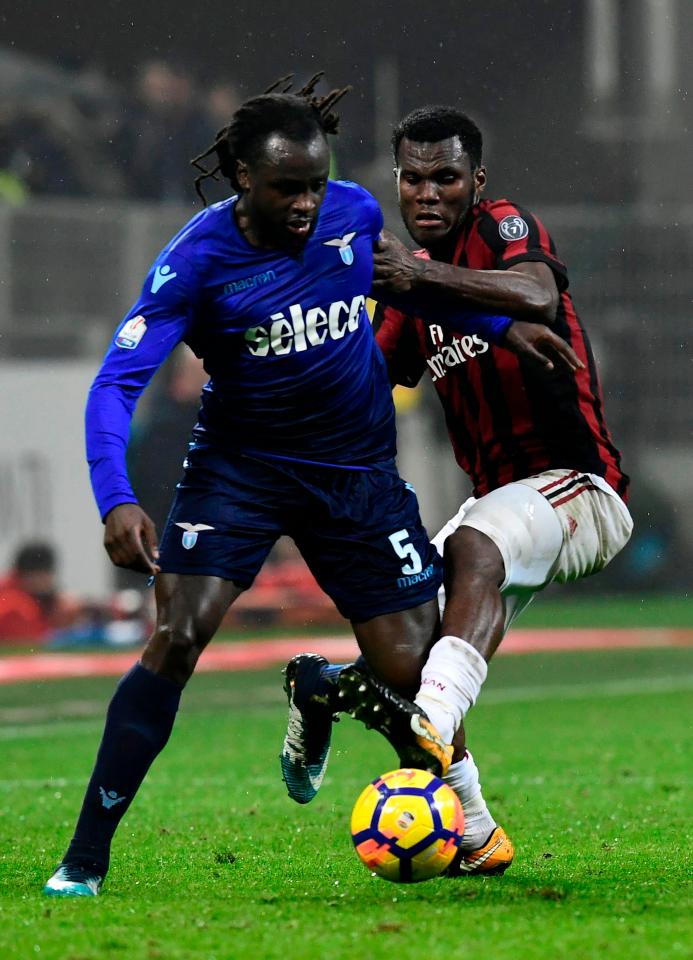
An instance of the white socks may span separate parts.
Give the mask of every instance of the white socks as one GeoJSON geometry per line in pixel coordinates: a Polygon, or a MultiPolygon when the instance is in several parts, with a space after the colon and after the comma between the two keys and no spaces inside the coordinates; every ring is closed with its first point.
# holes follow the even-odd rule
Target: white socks
{"type": "Polygon", "coordinates": [[[444,779],[455,791],[459,797],[463,807],[465,819],[465,829],[461,849],[465,851],[475,850],[482,846],[497,825],[486,805],[480,787],[478,770],[471,754],[467,751],[463,759],[451,765],[444,779]]]}
{"type": "MultiPolygon", "coordinates": [[[[425,712],[446,743],[451,742],[466,714],[476,701],[488,670],[486,662],[479,652],[465,640],[447,634],[435,644],[423,669],[421,685],[415,701],[425,712]]],[[[475,850],[482,846],[497,824],[489,812],[481,792],[478,769],[468,750],[462,760],[452,764],[444,780],[455,790],[463,806],[465,817],[465,831],[461,849],[467,851],[475,850]]]]}
{"type": "Polygon", "coordinates": [[[463,639],[449,635],[440,638],[434,645],[423,669],[421,685],[415,701],[426,713],[447,744],[451,742],[463,718],[475,702],[487,674],[487,664],[479,652],[463,639]]]}

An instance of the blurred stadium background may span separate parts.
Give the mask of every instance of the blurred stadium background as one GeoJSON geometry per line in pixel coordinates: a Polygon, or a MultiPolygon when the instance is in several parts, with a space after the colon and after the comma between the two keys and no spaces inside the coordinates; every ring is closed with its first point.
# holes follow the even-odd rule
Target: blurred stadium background
{"type": "MultiPolygon", "coordinates": [[[[575,588],[578,598],[603,593],[689,597],[693,537],[690,331],[693,296],[693,203],[691,101],[693,22],[687,0],[583,0],[569,4],[542,2],[465,2],[316,4],[294,0],[289,16],[280,3],[108,4],[95,8],[84,0],[63,4],[26,0],[5,10],[0,47],[0,378],[3,385],[2,444],[0,448],[0,568],[7,568],[17,548],[28,541],[47,540],[59,551],[61,586],[71,594],[104,604],[115,590],[142,584],[115,574],[101,546],[101,527],[89,489],[81,437],[85,394],[113,329],[136,295],[148,265],[163,243],[197,208],[188,160],[208,143],[237,103],[292,69],[302,78],[324,68],[331,83],[355,86],[343,107],[343,131],[334,146],[337,171],[370,187],[383,204],[388,227],[402,235],[394,200],[389,143],[390,128],[405,111],[427,102],[452,102],[476,117],[485,133],[490,196],[507,196],[540,213],[568,264],[574,300],[591,334],[603,375],[607,415],[633,482],[631,503],[637,526],[632,544],[606,573],[575,588]]],[[[144,504],[161,525],[195,413],[200,371],[179,353],[141,403],[134,429],[130,469],[144,504]]],[[[434,532],[455,510],[467,491],[451,456],[436,399],[426,388],[399,396],[400,470],[417,488],[426,525],[434,532]]],[[[332,608],[317,596],[289,547],[283,546],[265,580],[250,594],[246,622],[267,623],[277,614],[294,622],[336,622],[332,608]]]]}
{"type": "MultiPolygon", "coordinates": [[[[13,586],[4,576],[21,546],[44,541],[57,552],[57,571],[34,551],[26,555],[36,591],[63,590],[57,609],[65,626],[10,644],[0,631],[0,950],[5,960],[132,958],[401,958],[472,956],[497,960],[690,956],[686,791],[690,786],[689,709],[692,685],[693,454],[691,409],[693,270],[692,0],[436,0],[287,2],[20,0],[0,10],[0,615],[13,586]],[[451,102],[477,118],[485,134],[490,196],[507,196],[541,215],[569,267],[573,297],[591,335],[602,371],[608,420],[632,478],[633,541],[604,574],[542,596],[505,641],[499,658],[469,725],[489,801],[517,844],[518,863],[505,877],[462,888],[455,882],[386,889],[356,862],[348,834],[349,809],[366,781],[393,763],[390,747],[355,723],[340,723],[322,795],[306,809],[285,797],[276,760],[287,710],[277,666],[305,644],[336,660],[352,654],[348,632],[287,543],[233,611],[228,631],[206,651],[187,693],[171,746],[157,762],[117,837],[107,892],[94,911],[45,902],[39,892],[69,838],[115,680],[135,658],[133,649],[64,649],[90,646],[133,647],[148,629],[143,578],[122,576],[108,564],[84,461],[82,419],[86,393],[114,328],[133,300],[152,257],[198,207],[188,160],[205,147],[239,102],[293,69],[301,80],[321,68],[332,85],[353,84],[335,147],[335,170],[370,187],[385,208],[387,225],[402,236],[391,175],[390,129],[404,112],[429,102],[451,102]]],[[[161,525],[178,473],[201,385],[199,366],[181,350],[143,398],[133,429],[130,468],[144,505],[161,525]]],[[[449,451],[436,398],[426,387],[398,395],[400,470],[415,484],[431,532],[447,519],[468,492],[449,451]]]]}

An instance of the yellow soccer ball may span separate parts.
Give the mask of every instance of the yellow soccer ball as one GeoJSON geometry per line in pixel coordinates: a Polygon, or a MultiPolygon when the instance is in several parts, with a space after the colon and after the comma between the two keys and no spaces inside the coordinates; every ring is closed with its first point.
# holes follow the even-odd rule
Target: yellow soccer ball
{"type": "Polygon", "coordinates": [[[442,873],[451,862],[461,842],[464,831],[464,816],[462,806],[455,792],[442,780],[426,771],[404,768],[385,773],[368,785],[357,799],[351,817],[352,839],[358,855],[366,867],[384,879],[396,882],[416,882],[429,879],[442,873]]]}

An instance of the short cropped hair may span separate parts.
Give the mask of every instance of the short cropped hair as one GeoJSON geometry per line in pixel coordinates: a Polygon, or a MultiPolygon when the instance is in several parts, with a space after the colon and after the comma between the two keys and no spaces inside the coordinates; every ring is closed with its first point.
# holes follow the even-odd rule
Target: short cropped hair
{"type": "Polygon", "coordinates": [[[469,158],[473,170],[481,165],[483,141],[481,131],[474,121],[465,114],[452,107],[439,105],[433,105],[416,109],[403,118],[393,130],[391,144],[395,162],[397,161],[400,144],[403,138],[418,142],[437,142],[453,137],[459,137],[462,146],[469,158]]]}

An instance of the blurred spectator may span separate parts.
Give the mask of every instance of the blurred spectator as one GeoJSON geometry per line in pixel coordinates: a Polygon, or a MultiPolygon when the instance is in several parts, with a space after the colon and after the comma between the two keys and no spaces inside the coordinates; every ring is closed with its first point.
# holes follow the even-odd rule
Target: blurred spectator
{"type": "Polygon", "coordinates": [[[57,572],[57,560],[55,550],[50,544],[38,541],[24,544],[17,551],[10,571],[0,582],[0,643],[47,642],[53,631],[69,627],[81,613],[79,602],[59,592],[57,572]]]}
{"type": "MultiPolygon", "coordinates": [[[[221,80],[209,86],[203,106],[209,129],[206,141],[200,144],[200,151],[211,144],[219,131],[228,125],[233,114],[244,98],[239,93],[233,83],[227,80],[221,80]]],[[[218,180],[213,179],[206,181],[204,190],[208,204],[218,202],[232,195],[233,189],[226,178],[220,176],[218,180]]]]}
{"type": "Polygon", "coordinates": [[[192,202],[195,198],[191,158],[210,143],[216,131],[197,97],[192,79],[186,71],[158,59],[143,64],[137,79],[135,95],[117,139],[120,162],[128,180],[128,190],[131,195],[143,199],[180,203],[192,202]]]}
{"type": "Polygon", "coordinates": [[[62,104],[58,108],[37,103],[12,113],[9,118],[9,127],[4,130],[4,138],[12,145],[6,168],[19,178],[30,194],[47,194],[69,196],[81,196],[90,192],[81,175],[79,156],[79,145],[83,135],[79,116],[71,104],[62,104]]]}
{"type": "Polygon", "coordinates": [[[215,133],[228,125],[233,114],[240,105],[244,98],[239,94],[238,90],[232,82],[227,80],[219,80],[211,86],[207,92],[204,106],[210,127],[215,133]]]}
{"type": "Polygon", "coordinates": [[[19,202],[29,194],[76,197],[91,196],[123,196],[124,179],[115,165],[111,147],[107,146],[108,135],[112,133],[116,107],[114,101],[77,101],[66,93],[60,97],[24,99],[15,101],[7,98],[0,107],[0,171],[4,184],[16,185],[9,193],[4,188],[1,195],[12,202],[19,202]]]}
{"type": "Polygon", "coordinates": [[[28,190],[20,171],[24,158],[17,142],[14,127],[14,114],[7,104],[3,104],[0,108],[0,202],[18,205],[24,202],[28,196],[28,190]]]}
{"type": "Polygon", "coordinates": [[[51,649],[102,646],[118,647],[142,645],[151,631],[152,623],[151,597],[137,589],[124,589],[116,592],[108,604],[85,604],[79,615],[69,627],[51,631],[47,643],[51,649]]]}
{"type": "MultiPolygon", "coordinates": [[[[217,80],[200,95],[188,71],[163,60],[147,60],[139,71],[129,104],[98,63],[89,62],[74,69],[33,58],[12,54],[5,73],[6,87],[0,109],[0,202],[21,203],[30,195],[122,197],[177,203],[196,203],[190,159],[213,142],[216,132],[227,123],[241,100],[232,81],[217,80]]],[[[228,184],[212,184],[211,202],[229,195],[228,184]]]]}
{"type": "Polygon", "coordinates": [[[230,607],[224,620],[224,626],[228,629],[235,627],[287,626],[298,627],[321,625],[343,625],[343,619],[330,598],[321,589],[292,541],[286,537],[281,537],[277,542],[270,555],[250,588],[230,607]]]}

